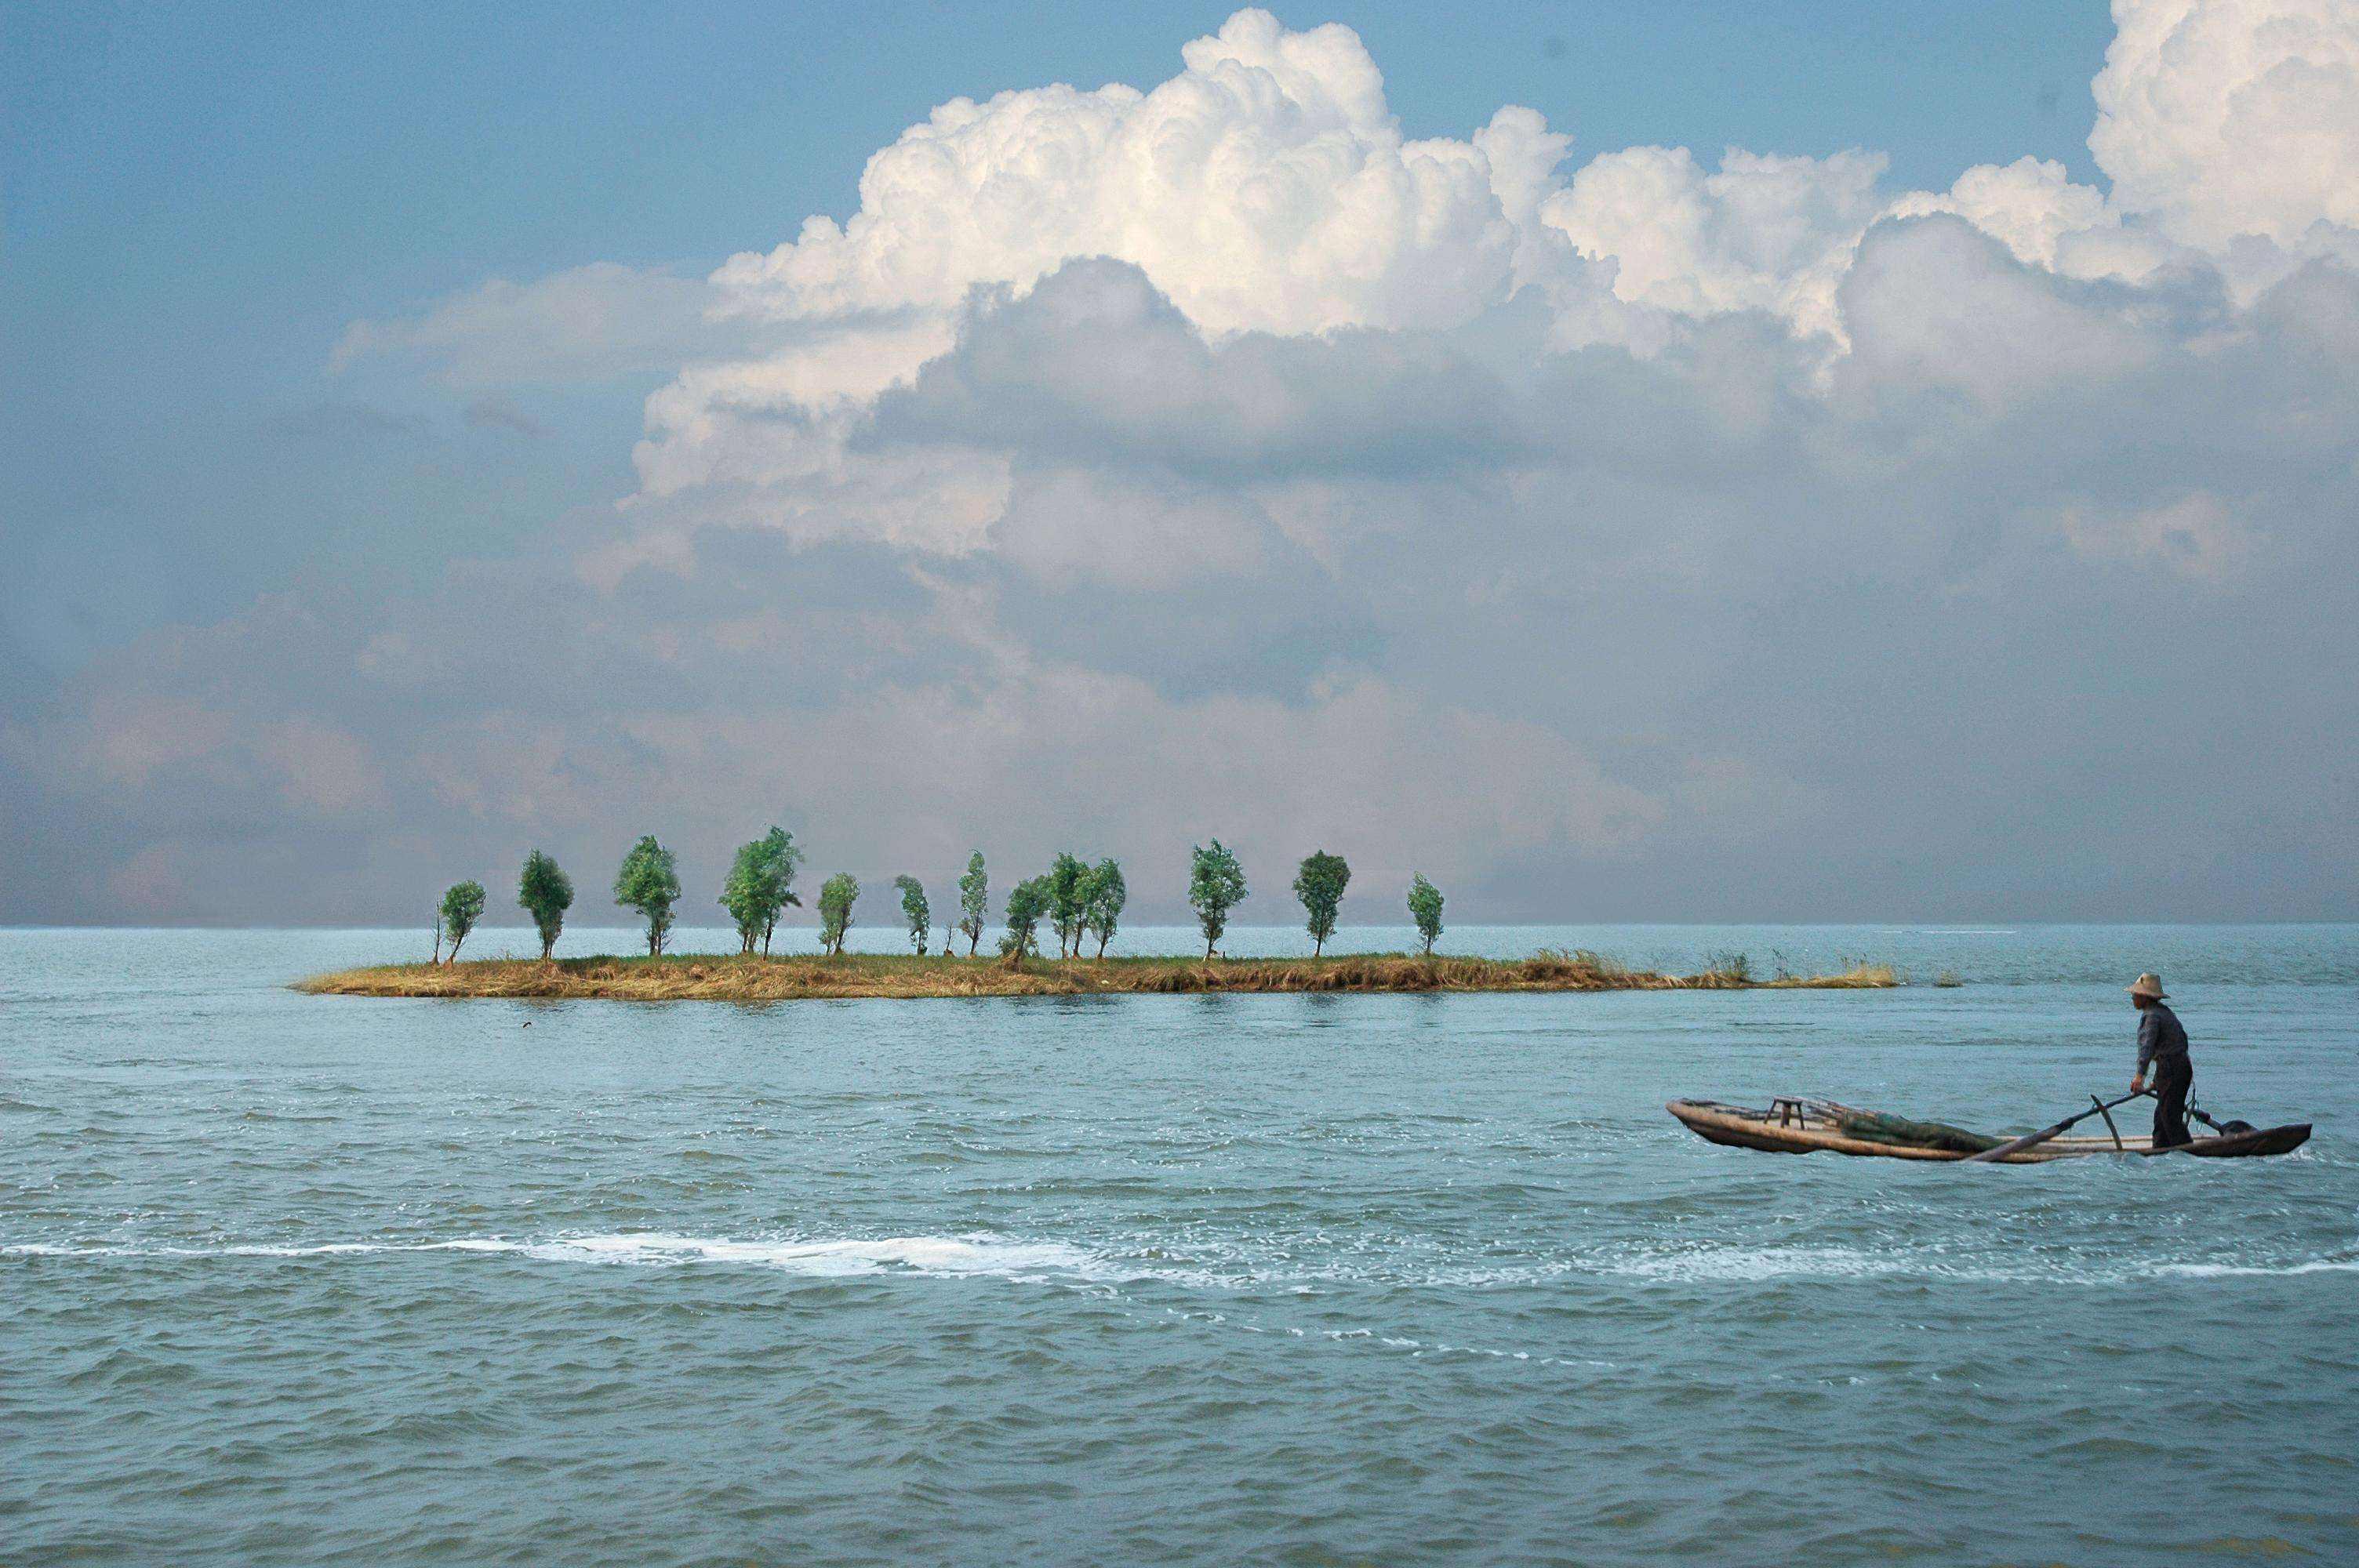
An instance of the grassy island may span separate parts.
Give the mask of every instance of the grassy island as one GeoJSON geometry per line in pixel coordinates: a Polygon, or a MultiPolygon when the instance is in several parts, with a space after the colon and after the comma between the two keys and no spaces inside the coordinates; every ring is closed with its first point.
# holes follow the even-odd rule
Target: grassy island
{"type": "Polygon", "coordinates": [[[1741,956],[1731,956],[1695,974],[1682,976],[1629,968],[1594,953],[1544,950],[1527,958],[1508,960],[1389,954],[1280,958],[1122,957],[1028,960],[1016,967],[998,959],[851,954],[814,957],[680,955],[552,959],[487,959],[440,965],[419,963],[357,968],[312,978],[296,988],[310,993],[422,998],[696,1000],[760,1002],[804,999],[904,998],[1198,992],[1554,991],[1784,989],[1884,989],[1901,983],[1890,967],[1862,962],[1835,974],[1755,979],[1741,956]]]}

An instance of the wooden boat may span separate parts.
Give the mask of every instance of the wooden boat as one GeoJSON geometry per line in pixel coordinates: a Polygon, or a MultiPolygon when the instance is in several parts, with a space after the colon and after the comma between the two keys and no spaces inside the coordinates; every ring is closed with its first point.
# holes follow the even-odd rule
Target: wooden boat
{"type": "MultiPolygon", "coordinates": [[[[1797,1154],[1820,1152],[1912,1160],[1958,1162],[2008,1140],[1935,1123],[1915,1123],[1822,1100],[1780,1098],[1765,1110],[1700,1100],[1673,1100],[1667,1108],[1675,1118],[1708,1142],[1797,1154]]],[[[2061,1136],[1999,1158],[2001,1163],[2030,1163],[2102,1154],[2151,1155],[2178,1153],[2212,1159],[2282,1155],[2302,1145],[2310,1136],[2310,1123],[2247,1130],[2234,1122],[2227,1132],[2195,1139],[2187,1144],[2156,1150],[2147,1135],[2061,1136]]]]}

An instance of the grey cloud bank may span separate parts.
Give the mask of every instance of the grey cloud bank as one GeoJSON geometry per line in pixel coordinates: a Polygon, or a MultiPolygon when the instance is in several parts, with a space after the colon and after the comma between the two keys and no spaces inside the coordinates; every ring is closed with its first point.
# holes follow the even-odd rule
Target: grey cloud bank
{"type": "Polygon", "coordinates": [[[697,282],[594,266],[536,286],[493,285],[344,339],[346,360],[411,364],[484,424],[527,436],[500,388],[673,368],[648,405],[636,495],[389,592],[315,575],[233,617],[145,638],[5,711],[0,919],[408,921],[460,876],[503,881],[529,847],[550,848],[591,891],[640,831],[678,846],[693,905],[713,896],[731,846],[781,820],[827,870],[948,883],[977,844],[1010,873],[1065,848],[1124,857],[1140,918],[1177,915],[1188,844],[1218,833],[1262,890],[1243,918],[1285,918],[1284,872],[1314,847],[1347,854],[1372,910],[1421,870],[1467,918],[2359,918],[2358,272],[2350,265],[2354,124],[2307,121],[2317,76],[2359,80],[2351,28],[2314,27],[2277,114],[2293,167],[2259,171],[2197,137],[2138,140],[2156,71],[2249,142],[2223,28],[2288,48],[2283,6],[2208,4],[2185,10],[2178,55],[2126,5],[2105,144],[2139,168],[2136,206],[2024,167],[1973,172],[1950,193],[1880,192],[1875,158],[1696,160],[1633,148],[1559,175],[1565,140],[1514,110],[1465,143],[1403,143],[1356,38],[1242,15],[1153,92],[1046,91],[946,108],[872,162],[860,214],[697,282]]]}

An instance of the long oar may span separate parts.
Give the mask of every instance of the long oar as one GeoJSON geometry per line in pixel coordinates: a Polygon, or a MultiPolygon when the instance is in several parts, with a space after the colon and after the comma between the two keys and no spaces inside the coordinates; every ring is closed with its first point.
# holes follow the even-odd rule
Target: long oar
{"type": "Polygon", "coordinates": [[[2150,1090],[2140,1090],[2108,1102],[2104,1102],[2039,1130],[1967,1157],[1966,1162],[1991,1162],[2052,1140],[2081,1121],[2133,1099],[2151,1094],[2150,1090]]]}

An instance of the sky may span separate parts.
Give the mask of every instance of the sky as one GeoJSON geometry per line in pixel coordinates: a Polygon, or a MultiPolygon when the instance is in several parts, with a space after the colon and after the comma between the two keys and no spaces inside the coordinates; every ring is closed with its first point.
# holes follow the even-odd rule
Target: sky
{"type": "Polygon", "coordinates": [[[691,911],[712,897],[733,846],[783,823],[824,872],[947,883],[979,846],[1006,883],[1062,849],[1124,859],[1139,916],[1179,915],[1189,846],[1219,835],[1257,889],[1241,919],[1288,921],[1292,862],[1326,848],[1356,868],[1346,919],[1394,923],[1410,874],[1432,876],[1463,921],[2359,919],[2359,5],[2351,0],[1820,4],[1499,5],[1474,25],[1430,6],[804,5],[287,7],[17,4],[0,23],[0,923],[409,924],[463,876],[506,894],[526,849],[555,851],[596,908],[624,848],[650,830],[679,849],[691,911]]]}

